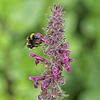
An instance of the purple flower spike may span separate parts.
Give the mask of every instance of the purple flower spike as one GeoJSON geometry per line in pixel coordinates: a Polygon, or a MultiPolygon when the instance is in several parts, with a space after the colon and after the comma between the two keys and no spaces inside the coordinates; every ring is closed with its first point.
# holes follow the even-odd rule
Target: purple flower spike
{"type": "Polygon", "coordinates": [[[70,72],[70,62],[74,61],[69,56],[69,54],[72,52],[68,50],[69,44],[69,42],[65,42],[66,40],[66,38],[64,36],[65,30],[65,26],[62,24],[65,22],[62,18],[62,16],[65,14],[62,11],[62,7],[60,5],[56,5],[55,4],[54,9],[50,8],[52,12],[52,14],[51,16],[47,15],[49,22],[47,23],[47,27],[45,28],[45,32],[46,32],[44,37],[39,33],[36,34],[38,38],[38,45],[41,45],[39,44],[44,43],[43,50],[44,54],[48,56],[49,56],[50,60],[51,61],[47,60],[46,59],[32,53],[30,53],[30,57],[35,58],[35,63],[36,65],[41,61],[44,67],[43,73],[42,73],[41,77],[30,77],[28,78],[32,81],[34,81],[34,87],[37,88],[38,88],[39,84],[39,80],[41,84],[41,89],[42,91],[40,95],[38,95],[38,99],[41,100],[41,99],[46,100],[55,100],[59,99],[62,100],[63,96],[64,98],[64,93],[61,88],[62,87],[60,86],[65,84],[64,76],[62,75],[63,67],[65,68],[67,72],[70,72]]]}
{"type": "Polygon", "coordinates": [[[38,59],[35,59],[35,63],[36,65],[40,62],[39,61],[38,59]]]}
{"type": "Polygon", "coordinates": [[[60,57],[65,58],[66,58],[66,55],[65,54],[61,54],[63,55],[60,57]]]}

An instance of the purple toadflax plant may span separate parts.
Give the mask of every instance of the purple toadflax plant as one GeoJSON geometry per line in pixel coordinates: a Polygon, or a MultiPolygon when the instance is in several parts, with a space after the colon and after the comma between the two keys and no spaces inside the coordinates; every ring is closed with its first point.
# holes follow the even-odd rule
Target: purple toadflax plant
{"type": "Polygon", "coordinates": [[[60,100],[64,97],[64,93],[61,88],[62,87],[60,86],[65,84],[64,76],[62,74],[63,67],[65,68],[67,72],[70,72],[70,62],[74,60],[70,58],[69,59],[69,54],[72,52],[68,50],[69,43],[67,42],[66,44],[63,34],[65,33],[64,28],[64,24],[63,26],[64,20],[63,21],[62,17],[64,14],[64,13],[60,11],[62,11],[62,7],[59,5],[55,5],[53,10],[51,7],[52,15],[52,16],[47,15],[47,16],[49,19],[48,25],[46,29],[46,33],[44,39],[43,36],[39,33],[35,34],[40,38],[39,43],[40,45],[43,41],[45,45],[44,49],[44,54],[48,55],[50,57],[51,61],[46,60],[46,59],[32,53],[30,53],[30,57],[36,58],[35,59],[36,66],[40,60],[44,65],[45,70],[41,76],[39,77],[29,77],[30,80],[34,81],[34,87],[37,88],[38,88],[39,84],[39,80],[40,82],[42,91],[40,95],[38,95],[38,99],[41,100],[41,99],[48,100],[58,100],[56,99],[60,98],[60,100]]]}

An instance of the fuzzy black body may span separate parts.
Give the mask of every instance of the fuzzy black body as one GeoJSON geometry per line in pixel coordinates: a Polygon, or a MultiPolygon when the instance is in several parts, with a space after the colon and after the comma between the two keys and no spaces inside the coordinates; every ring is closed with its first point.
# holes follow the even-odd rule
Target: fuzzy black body
{"type": "Polygon", "coordinates": [[[38,44],[39,40],[39,38],[33,33],[29,36],[28,36],[26,44],[29,49],[34,49],[39,46],[39,42],[38,44]]]}

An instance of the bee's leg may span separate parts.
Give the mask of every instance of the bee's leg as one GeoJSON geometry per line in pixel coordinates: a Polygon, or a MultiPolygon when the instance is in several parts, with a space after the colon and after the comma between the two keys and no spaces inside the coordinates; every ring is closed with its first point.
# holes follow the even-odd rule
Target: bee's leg
{"type": "Polygon", "coordinates": [[[34,43],[37,45],[38,45],[38,43],[34,43]]]}
{"type": "Polygon", "coordinates": [[[38,47],[36,44],[35,47],[38,47]]]}
{"type": "Polygon", "coordinates": [[[34,44],[37,46],[39,46],[39,44],[37,43],[34,44]]]}
{"type": "Polygon", "coordinates": [[[38,36],[34,35],[35,40],[36,39],[40,39],[38,36]]]}
{"type": "Polygon", "coordinates": [[[25,42],[24,45],[25,46],[27,42],[25,42]]]}
{"type": "Polygon", "coordinates": [[[42,46],[38,43],[35,43],[36,46],[42,46]]]}
{"type": "Polygon", "coordinates": [[[41,39],[37,37],[36,37],[35,39],[41,39]]]}

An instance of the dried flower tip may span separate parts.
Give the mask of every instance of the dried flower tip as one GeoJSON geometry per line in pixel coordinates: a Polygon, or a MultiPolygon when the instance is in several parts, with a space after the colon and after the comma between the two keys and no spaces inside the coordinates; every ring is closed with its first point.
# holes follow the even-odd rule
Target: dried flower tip
{"type": "Polygon", "coordinates": [[[38,95],[38,99],[41,100],[43,97],[43,95],[38,95]]]}

